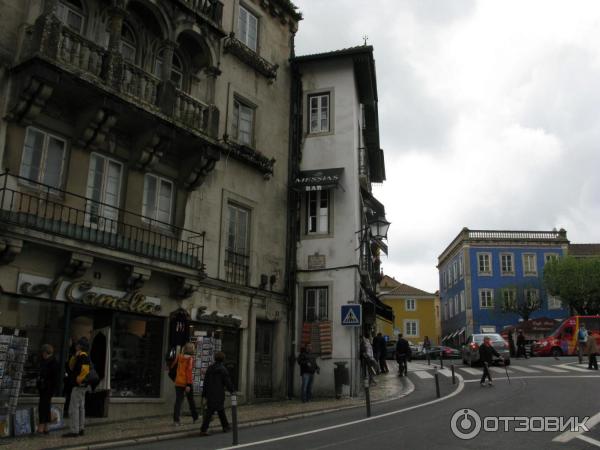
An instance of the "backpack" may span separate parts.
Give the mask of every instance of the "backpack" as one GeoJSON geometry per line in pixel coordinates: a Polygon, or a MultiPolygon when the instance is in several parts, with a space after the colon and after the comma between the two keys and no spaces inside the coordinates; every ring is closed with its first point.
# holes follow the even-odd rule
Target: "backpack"
{"type": "Polygon", "coordinates": [[[176,360],[169,368],[168,375],[170,379],[174,382],[175,382],[177,374],[178,366],[178,361],[176,360]]]}
{"type": "Polygon", "coordinates": [[[87,386],[91,386],[92,390],[95,390],[100,381],[100,378],[92,362],[90,360],[90,368],[85,380],[85,382],[89,385],[87,386]]]}
{"type": "Polygon", "coordinates": [[[587,335],[585,331],[581,329],[580,329],[578,333],[578,337],[579,341],[584,342],[587,340],[587,335]]]}

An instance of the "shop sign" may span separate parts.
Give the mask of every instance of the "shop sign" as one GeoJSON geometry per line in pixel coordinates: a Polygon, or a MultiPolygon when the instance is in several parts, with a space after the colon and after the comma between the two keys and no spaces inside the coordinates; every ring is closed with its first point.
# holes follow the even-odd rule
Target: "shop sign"
{"type": "Polygon", "coordinates": [[[82,280],[71,281],[60,277],[53,280],[48,278],[25,274],[20,274],[18,282],[19,292],[24,295],[53,299],[73,303],[131,312],[150,314],[157,314],[161,312],[160,299],[142,294],[139,290],[125,291],[119,291],[102,288],[93,285],[92,281],[82,280]]]}

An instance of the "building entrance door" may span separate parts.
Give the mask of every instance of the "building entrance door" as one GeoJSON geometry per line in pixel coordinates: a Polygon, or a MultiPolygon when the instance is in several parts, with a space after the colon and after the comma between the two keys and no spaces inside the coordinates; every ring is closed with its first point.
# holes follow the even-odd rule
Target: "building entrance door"
{"type": "Polygon", "coordinates": [[[274,328],[272,322],[257,321],[256,326],[255,364],[254,391],[255,398],[268,398],[272,397],[272,370],[273,348],[273,332],[274,328]]]}

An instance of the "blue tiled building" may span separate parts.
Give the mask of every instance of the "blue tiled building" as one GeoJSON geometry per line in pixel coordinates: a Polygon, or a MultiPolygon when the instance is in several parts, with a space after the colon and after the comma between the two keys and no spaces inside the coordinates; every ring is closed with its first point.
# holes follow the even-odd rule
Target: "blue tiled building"
{"type": "Polygon", "coordinates": [[[545,317],[559,319],[568,316],[568,309],[564,308],[559,300],[548,295],[543,286],[543,266],[551,259],[567,255],[569,243],[565,230],[553,231],[501,231],[471,230],[464,228],[438,258],[442,336],[446,343],[459,345],[472,333],[491,332],[500,332],[504,326],[518,323],[521,317],[518,313],[507,311],[506,306],[525,299],[539,302],[540,308],[533,312],[529,318],[545,317]]]}

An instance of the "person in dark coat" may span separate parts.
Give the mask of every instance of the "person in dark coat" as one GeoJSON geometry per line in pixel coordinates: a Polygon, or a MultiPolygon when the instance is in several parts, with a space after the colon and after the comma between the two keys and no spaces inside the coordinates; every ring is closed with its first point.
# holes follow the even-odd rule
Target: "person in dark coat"
{"type": "Polygon", "coordinates": [[[381,333],[377,333],[377,334],[373,339],[373,348],[375,355],[375,357],[379,364],[380,368],[380,373],[388,373],[389,371],[386,360],[386,351],[387,351],[385,338],[383,337],[381,333]]]}
{"type": "Polygon", "coordinates": [[[510,356],[513,357],[516,355],[515,348],[515,344],[512,332],[509,332],[508,337],[509,346],[510,356]]]}
{"type": "Polygon", "coordinates": [[[223,363],[225,359],[225,355],[222,351],[215,354],[215,362],[207,368],[204,380],[202,396],[206,401],[206,407],[200,434],[204,436],[208,435],[207,431],[214,412],[217,412],[222,426],[223,432],[228,432],[230,428],[224,409],[225,393],[225,389],[233,394],[235,389],[228,372],[223,363]]]}
{"type": "Polygon", "coordinates": [[[396,357],[399,367],[399,376],[407,375],[407,362],[411,355],[411,351],[409,343],[406,339],[404,339],[401,333],[398,336],[398,340],[396,344],[396,357]]]}
{"type": "Polygon", "coordinates": [[[525,345],[525,338],[522,332],[519,332],[517,339],[517,357],[518,359],[521,355],[524,356],[526,360],[528,358],[527,357],[525,345]]]}
{"type": "Polygon", "coordinates": [[[51,422],[51,399],[55,392],[58,386],[59,372],[59,365],[54,355],[54,350],[52,346],[48,344],[44,344],[41,349],[41,359],[37,384],[39,395],[38,413],[39,415],[39,423],[37,431],[48,435],[49,431],[48,427],[51,422]]]}
{"type": "Polygon", "coordinates": [[[316,361],[316,359],[311,353],[311,347],[309,343],[306,347],[302,347],[298,356],[297,361],[300,367],[300,372],[302,381],[301,392],[302,403],[309,402],[312,398],[312,387],[314,380],[314,374],[320,372],[320,369],[316,361]]]}
{"type": "Polygon", "coordinates": [[[69,408],[71,395],[73,387],[73,379],[70,368],[69,363],[72,357],[75,355],[76,351],[75,338],[70,339],[71,344],[69,348],[69,352],[65,364],[65,370],[63,382],[63,394],[65,398],[64,408],[63,415],[64,418],[69,418],[69,408]]]}
{"type": "Polygon", "coordinates": [[[486,336],[482,345],[479,346],[479,359],[483,365],[483,373],[480,384],[482,386],[484,386],[486,377],[489,379],[488,384],[490,386],[492,386],[492,380],[491,375],[489,371],[489,366],[493,361],[493,356],[500,357],[499,353],[495,350],[491,344],[490,337],[486,336]]]}

